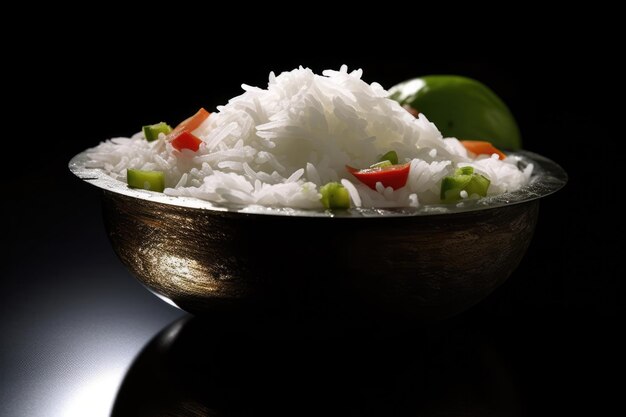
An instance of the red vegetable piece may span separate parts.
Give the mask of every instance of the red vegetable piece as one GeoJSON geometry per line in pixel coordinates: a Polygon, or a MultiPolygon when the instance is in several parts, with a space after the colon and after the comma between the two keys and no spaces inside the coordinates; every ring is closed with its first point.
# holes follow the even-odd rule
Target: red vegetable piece
{"type": "Polygon", "coordinates": [[[376,189],[376,183],[381,182],[384,187],[391,187],[395,190],[401,188],[406,185],[410,168],[410,163],[402,164],[379,168],[370,168],[360,170],[346,165],[347,170],[360,181],[372,189],[376,189]]]}
{"type": "Polygon", "coordinates": [[[183,131],[171,140],[171,143],[174,148],[180,151],[183,149],[189,149],[195,152],[199,149],[199,145],[203,142],[200,139],[188,131],[183,131]]]}

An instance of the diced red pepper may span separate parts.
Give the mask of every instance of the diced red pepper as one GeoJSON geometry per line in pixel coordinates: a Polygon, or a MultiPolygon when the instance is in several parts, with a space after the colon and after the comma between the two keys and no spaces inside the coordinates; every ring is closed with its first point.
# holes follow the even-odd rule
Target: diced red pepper
{"type": "Polygon", "coordinates": [[[369,168],[360,170],[346,165],[347,170],[360,181],[372,189],[376,189],[376,183],[381,182],[384,187],[391,187],[395,190],[404,187],[407,181],[410,168],[410,163],[405,164],[395,165],[379,168],[369,168]]]}
{"type": "Polygon", "coordinates": [[[199,149],[199,145],[203,142],[199,138],[191,133],[196,129],[209,117],[210,113],[203,108],[201,108],[197,113],[180,123],[168,136],[169,139],[173,147],[178,150],[189,149],[195,152],[199,149]]]}
{"type": "Polygon", "coordinates": [[[199,149],[199,146],[203,141],[188,131],[183,131],[171,140],[171,143],[174,148],[180,151],[183,149],[189,149],[195,152],[199,149]]]}

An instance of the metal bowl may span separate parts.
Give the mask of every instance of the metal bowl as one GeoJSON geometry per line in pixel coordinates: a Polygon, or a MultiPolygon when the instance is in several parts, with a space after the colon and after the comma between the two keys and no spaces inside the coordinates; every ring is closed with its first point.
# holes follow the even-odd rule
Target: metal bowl
{"type": "Polygon", "coordinates": [[[86,168],[87,155],[83,152],[70,161],[70,170],[81,179],[102,189],[104,221],[113,249],[133,274],[152,291],[175,306],[195,314],[226,314],[244,319],[287,318],[356,319],[360,320],[408,318],[412,320],[440,319],[461,312],[484,298],[506,279],[519,264],[531,240],[538,215],[539,200],[563,187],[568,176],[557,164],[539,155],[521,151],[522,164],[533,163],[535,167],[531,183],[519,191],[452,206],[430,206],[417,209],[367,210],[356,209],[340,212],[221,206],[197,199],[176,197],[130,188],[97,169],[86,168]]]}

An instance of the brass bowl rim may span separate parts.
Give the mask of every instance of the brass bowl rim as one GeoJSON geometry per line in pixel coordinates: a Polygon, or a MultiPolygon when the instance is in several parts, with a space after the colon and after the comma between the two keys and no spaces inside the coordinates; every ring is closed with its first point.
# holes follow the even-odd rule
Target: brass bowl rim
{"type": "Polygon", "coordinates": [[[535,164],[529,184],[514,192],[509,192],[476,200],[465,201],[455,205],[424,205],[417,208],[354,208],[347,210],[308,210],[302,209],[218,204],[192,197],[178,197],[145,190],[129,188],[126,184],[111,177],[101,168],[90,168],[85,165],[89,159],[86,150],[74,156],[69,163],[69,170],[80,179],[103,190],[146,201],[185,208],[217,212],[225,212],[258,215],[328,218],[370,218],[395,217],[438,216],[492,209],[536,200],[554,193],[566,185],[568,177],[563,168],[553,161],[538,154],[523,150],[508,154],[521,157],[520,163],[524,166],[529,163],[535,164]]]}

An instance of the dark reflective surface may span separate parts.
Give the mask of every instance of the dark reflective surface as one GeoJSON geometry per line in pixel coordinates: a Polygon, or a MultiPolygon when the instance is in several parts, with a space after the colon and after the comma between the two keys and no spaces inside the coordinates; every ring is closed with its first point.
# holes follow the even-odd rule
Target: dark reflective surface
{"type": "Polygon", "coordinates": [[[484,336],[457,324],[450,324],[410,331],[352,330],[275,327],[234,328],[230,324],[186,317],[167,327],[144,348],[126,375],[115,401],[113,416],[195,415],[202,416],[402,416],[409,415],[432,416],[450,415],[477,416],[518,416],[522,413],[519,393],[510,368],[501,355],[484,336]]]}

